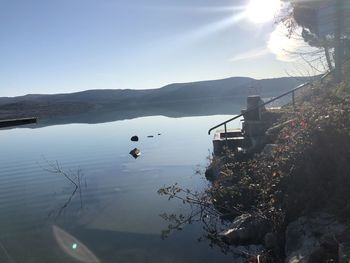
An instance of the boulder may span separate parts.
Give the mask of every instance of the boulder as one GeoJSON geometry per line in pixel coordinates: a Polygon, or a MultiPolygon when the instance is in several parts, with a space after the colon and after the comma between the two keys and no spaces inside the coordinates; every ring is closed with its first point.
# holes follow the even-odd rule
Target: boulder
{"type": "Polygon", "coordinates": [[[345,230],[346,226],[340,223],[331,215],[323,213],[319,213],[306,217],[307,216],[301,217],[287,226],[286,235],[285,240],[286,238],[285,250],[286,258],[285,263],[303,263],[324,262],[328,258],[338,261],[338,242],[336,237],[342,234],[345,230]]]}
{"type": "Polygon", "coordinates": [[[350,228],[347,229],[347,230],[342,233],[338,238],[337,236],[337,241],[339,241],[338,250],[339,263],[349,263],[350,261],[350,228]]]}
{"type": "Polygon", "coordinates": [[[237,244],[241,245],[248,244],[262,244],[265,234],[269,232],[271,227],[267,219],[261,217],[256,215],[247,214],[243,214],[237,217],[236,217],[229,229],[219,234],[224,241],[229,244],[237,245],[237,244]]]}
{"type": "Polygon", "coordinates": [[[339,263],[346,263],[350,262],[350,242],[348,241],[346,242],[344,242],[340,243],[338,247],[338,251],[339,263]]]}
{"type": "Polygon", "coordinates": [[[263,261],[264,247],[260,245],[248,245],[246,246],[236,246],[233,250],[234,254],[233,255],[232,262],[237,263],[257,262],[261,262],[262,263],[267,261],[263,261]]]}
{"type": "Polygon", "coordinates": [[[219,178],[223,169],[224,162],[224,158],[222,157],[214,157],[212,161],[205,171],[205,175],[206,179],[212,182],[219,178]]]}

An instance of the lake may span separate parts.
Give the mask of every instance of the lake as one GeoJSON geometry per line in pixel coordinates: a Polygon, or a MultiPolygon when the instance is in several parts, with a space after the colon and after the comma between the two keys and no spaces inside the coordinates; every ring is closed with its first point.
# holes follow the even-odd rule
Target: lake
{"type": "MultiPolygon", "coordinates": [[[[209,128],[233,116],[217,115],[200,117],[171,118],[160,116],[148,117],[98,124],[71,124],[45,127],[36,129],[22,128],[7,130],[0,130],[1,140],[0,164],[0,262],[52,263],[57,262],[203,262],[232,262],[232,256],[226,256],[217,249],[211,249],[206,241],[198,242],[197,239],[203,235],[202,225],[192,224],[162,240],[160,234],[168,224],[159,215],[165,212],[170,213],[186,212],[188,208],[181,203],[156,194],[159,188],[177,183],[183,187],[201,191],[209,185],[203,174],[208,161],[207,157],[212,153],[212,137],[207,134],[209,128]],[[53,172],[57,165],[65,173],[73,178],[79,173],[80,192],[73,193],[75,186],[61,174],[53,172]],[[135,146],[141,150],[141,156],[135,160],[129,153],[135,146]],[[129,139],[136,134],[140,140],[134,143],[129,139]]],[[[236,120],[231,127],[240,127],[240,121],[236,120]]]]}

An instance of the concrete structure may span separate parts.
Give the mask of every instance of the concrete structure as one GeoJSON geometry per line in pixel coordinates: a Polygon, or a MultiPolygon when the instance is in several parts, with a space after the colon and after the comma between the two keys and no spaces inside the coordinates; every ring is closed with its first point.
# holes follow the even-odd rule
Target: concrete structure
{"type": "Polygon", "coordinates": [[[227,149],[237,149],[238,147],[242,148],[246,148],[248,146],[248,142],[242,133],[242,129],[227,129],[226,133],[225,134],[225,130],[217,130],[214,135],[213,143],[214,155],[216,156],[220,156],[224,154],[226,148],[227,149]]]}
{"type": "Polygon", "coordinates": [[[259,106],[264,103],[260,96],[249,96],[247,99],[247,109],[242,111],[244,121],[242,125],[242,129],[233,129],[221,130],[217,130],[214,136],[213,143],[214,155],[219,156],[224,154],[225,148],[235,151],[242,147],[242,150],[248,152],[252,152],[259,148],[263,140],[263,138],[268,127],[263,120],[263,113],[267,111],[264,106],[259,106]]]}

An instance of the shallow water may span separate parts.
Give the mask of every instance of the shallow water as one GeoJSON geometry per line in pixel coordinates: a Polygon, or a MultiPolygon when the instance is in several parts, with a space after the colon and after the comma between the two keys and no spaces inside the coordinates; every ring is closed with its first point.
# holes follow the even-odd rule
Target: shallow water
{"type": "MultiPolygon", "coordinates": [[[[196,170],[204,170],[209,154],[212,150],[211,136],[207,136],[207,130],[212,126],[231,117],[219,115],[202,117],[170,118],[159,116],[99,124],[74,124],[48,127],[36,129],[21,128],[9,130],[1,130],[0,177],[0,262],[179,262],[232,262],[232,257],[223,255],[218,249],[210,249],[206,242],[196,242],[203,233],[201,226],[194,224],[188,226],[182,231],[173,233],[169,238],[162,240],[159,233],[168,225],[159,215],[165,212],[179,212],[186,211],[186,207],[179,203],[158,195],[157,190],[163,186],[177,183],[183,187],[198,190],[204,189],[208,184],[203,175],[196,174],[196,170]],[[57,162],[64,172],[74,177],[81,170],[81,195],[77,191],[68,203],[75,186],[61,175],[48,171],[57,162]],[[141,156],[135,160],[128,152],[136,147],[141,150],[141,156]],[[138,135],[140,139],[137,143],[129,141],[132,135],[138,135]],[[60,242],[66,243],[63,247],[60,242]],[[83,257],[76,256],[82,253],[83,257]]],[[[231,125],[237,128],[240,124],[238,120],[231,125]]]]}

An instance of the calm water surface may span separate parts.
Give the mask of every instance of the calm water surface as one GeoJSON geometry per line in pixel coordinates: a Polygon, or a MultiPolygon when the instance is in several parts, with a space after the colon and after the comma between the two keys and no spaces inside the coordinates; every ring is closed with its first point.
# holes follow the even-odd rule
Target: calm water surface
{"type": "MultiPolygon", "coordinates": [[[[202,234],[201,225],[191,225],[163,240],[160,237],[161,230],[166,228],[167,223],[158,215],[165,212],[182,212],[187,209],[181,204],[158,195],[157,190],[163,186],[178,183],[183,187],[199,190],[204,189],[208,184],[204,177],[194,172],[199,169],[204,170],[209,153],[212,149],[211,136],[206,135],[208,128],[228,118],[228,116],[188,117],[175,119],[158,116],[100,124],[75,124],[32,129],[24,128],[0,131],[1,148],[0,159],[0,262],[36,262],[119,262],[232,262],[232,257],[223,255],[217,249],[211,249],[206,242],[196,242],[202,234]],[[73,176],[80,170],[82,175],[81,188],[82,204],[77,192],[69,202],[74,186],[61,175],[46,171],[57,161],[62,170],[73,176]],[[141,150],[142,156],[135,160],[129,155],[129,151],[136,147],[141,150]],[[140,142],[130,142],[131,135],[139,135],[140,142]],[[155,138],[146,138],[151,134],[155,138]]],[[[233,126],[240,126],[238,120],[233,126]]]]}

